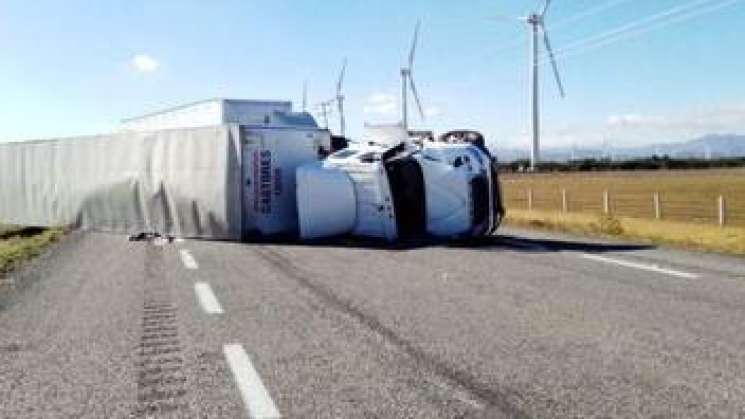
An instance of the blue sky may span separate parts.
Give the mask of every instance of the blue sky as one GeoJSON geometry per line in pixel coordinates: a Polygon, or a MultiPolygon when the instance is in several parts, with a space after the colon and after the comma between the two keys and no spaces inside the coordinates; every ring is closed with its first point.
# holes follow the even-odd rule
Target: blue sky
{"type": "MultiPolygon", "coordinates": [[[[291,99],[299,108],[303,80],[308,79],[311,104],[331,97],[343,57],[349,60],[345,93],[349,132],[360,135],[364,121],[396,121],[398,113],[399,68],[408,50],[415,20],[422,19],[421,41],[414,74],[429,116],[423,123],[416,119],[413,124],[441,130],[460,127],[480,129],[497,145],[527,148],[528,108],[528,39],[525,24],[495,16],[521,16],[536,7],[537,1],[450,1],[440,0],[386,1],[278,0],[274,1],[78,0],[58,1],[0,0],[0,140],[85,134],[115,130],[120,119],[172,105],[212,97],[291,99]]],[[[709,132],[745,132],[745,0],[554,0],[547,23],[567,90],[567,98],[559,99],[548,65],[541,68],[544,145],[599,145],[604,139],[618,146],[684,139],[709,132]],[[621,38],[591,38],[646,18],[649,23],[628,28],[655,29],[644,33],[622,32],[621,38]]]]}

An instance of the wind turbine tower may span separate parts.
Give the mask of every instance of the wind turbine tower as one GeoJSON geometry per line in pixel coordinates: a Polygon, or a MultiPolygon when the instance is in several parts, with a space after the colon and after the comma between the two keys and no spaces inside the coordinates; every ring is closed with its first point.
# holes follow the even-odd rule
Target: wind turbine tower
{"type": "Polygon", "coordinates": [[[343,63],[337,83],[336,88],[336,100],[338,108],[339,113],[340,131],[340,135],[345,138],[345,131],[346,127],[344,109],[344,101],[345,97],[342,89],[347,65],[347,61],[345,57],[343,63]]]}
{"type": "Polygon", "coordinates": [[[320,109],[321,115],[324,121],[324,128],[327,129],[329,128],[329,124],[328,117],[330,112],[330,108],[333,103],[333,99],[328,101],[321,102],[317,105],[320,109]]]}
{"type": "Polygon", "coordinates": [[[545,48],[549,56],[560,95],[564,98],[564,90],[554,55],[545,25],[545,17],[552,0],[545,0],[544,6],[540,12],[535,12],[522,19],[529,25],[531,36],[531,51],[530,55],[531,59],[531,85],[530,96],[532,120],[532,139],[530,161],[530,169],[534,171],[540,161],[540,103],[539,80],[539,52],[540,36],[542,35],[545,48]]]}
{"type": "Polygon", "coordinates": [[[421,21],[417,21],[415,28],[413,40],[409,54],[407,66],[401,68],[401,110],[402,126],[407,133],[409,128],[408,121],[408,92],[410,88],[413,95],[421,117],[424,119],[424,113],[420,99],[413,77],[413,67],[418,40],[421,21]]]}

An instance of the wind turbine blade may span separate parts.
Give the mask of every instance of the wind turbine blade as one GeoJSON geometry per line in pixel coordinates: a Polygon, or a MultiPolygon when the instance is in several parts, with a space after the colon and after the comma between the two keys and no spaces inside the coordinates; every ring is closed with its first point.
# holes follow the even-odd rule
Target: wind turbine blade
{"type": "Polygon", "coordinates": [[[418,92],[416,88],[414,80],[412,76],[409,76],[409,84],[413,94],[419,112],[422,119],[423,120],[425,119],[425,115],[423,109],[418,92]]]}
{"type": "Polygon", "coordinates": [[[549,55],[553,70],[554,74],[561,97],[565,97],[565,93],[562,81],[560,75],[555,57],[550,42],[546,29],[542,25],[542,29],[544,38],[544,43],[547,51],[549,55]]]}
{"type": "Polygon", "coordinates": [[[337,86],[336,92],[337,90],[337,96],[341,95],[344,78],[347,65],[347,60],[348,59],[344,58],[343,65],[340,72],[339,78],[337,84],[336,88],[337,86]]]}
{"type": "Polygon", "coordinates": [[[544,17],[546,14],[548,10],[552,0],[546,0],[543,8],[540,14],[541,17],[544,17]]]}
{"type": "Polygon", "coordinates": [[[421,22],[422,21],[418,20],[415,27],[414,35],[412,45],[409,56],[408,64],[408,68],[411,69],[413,66],[418,40],[419,33],[421,22]]]}

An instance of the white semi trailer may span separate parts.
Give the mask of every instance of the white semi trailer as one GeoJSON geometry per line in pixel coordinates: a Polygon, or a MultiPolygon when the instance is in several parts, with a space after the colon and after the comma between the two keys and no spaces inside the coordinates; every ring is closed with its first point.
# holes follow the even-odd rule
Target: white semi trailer
{"type": "Polygon", "coordinates": [[[420,236],[469,237],[490,234],[499,224],[503,213],[493,160],[476,133],[455,132],[437,139],[414,141],[399,127],[371,128],[359,143],[338,151],[340,142],[306,113],[293,113],[288,102],[214,100],[126,121],[121,132],[105,135],[0,144],[0,223],[40,226],[70,225],[78,228],[134,234],[155,233],[172,236],[235,240],[283,236],[317,239],[342,235],[351,235],[391,240],[420,236]],[[187,115],[200,115],[196,124],[187,115]]]}
{"type": "Polygon", "coordinates": [[[297,213],[295,201],[295,169],[303,163],[316,161],[330,150],[330,133],[318,128],[310,115],[274,114],[264,125],[223,124],[214,126],[137,132],[133,131],[94,136],[0,143],[0,223],[42,227],[69,226],[80,229],[130,234],[155,233],[166,236],[232,240],[262,236],[291,235],[297,231],[297,213]]]}

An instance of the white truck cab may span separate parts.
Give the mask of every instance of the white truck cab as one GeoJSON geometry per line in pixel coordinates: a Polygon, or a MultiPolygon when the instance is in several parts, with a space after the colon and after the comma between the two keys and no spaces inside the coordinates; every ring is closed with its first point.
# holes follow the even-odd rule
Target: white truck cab
{"type": "Polygon", "coordinates": [[[460,238],[481,236],[492,233],[500,223],[503,212],[492,158],[484,147],[452,136],[442,136],[438,141],[424,140],[415,145],[401,129],[372,127],[363,137],[363,143],[337,152],[322,161],[301,165],[296,171],[298,215],[301,239],[317,239],[341,235],[349,235],[377,238],[393,241],[402,238],[429,236],[444,238],[460,238]]]}

